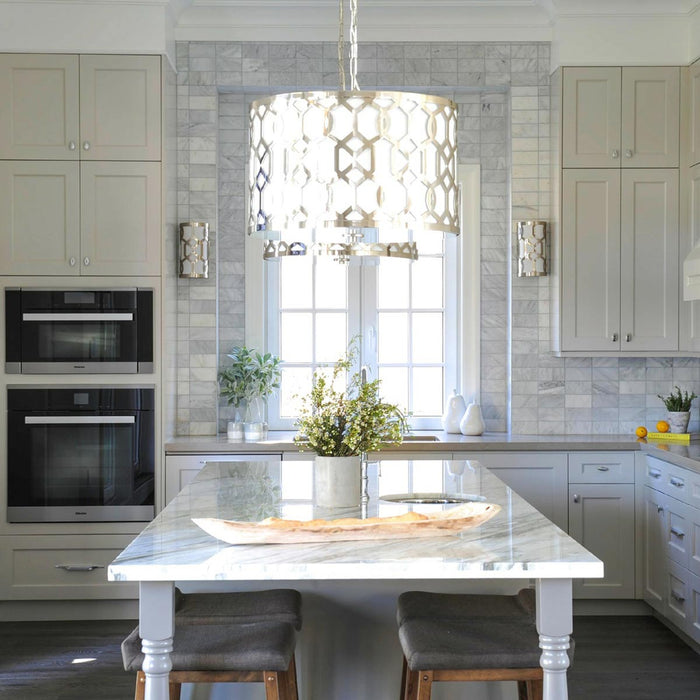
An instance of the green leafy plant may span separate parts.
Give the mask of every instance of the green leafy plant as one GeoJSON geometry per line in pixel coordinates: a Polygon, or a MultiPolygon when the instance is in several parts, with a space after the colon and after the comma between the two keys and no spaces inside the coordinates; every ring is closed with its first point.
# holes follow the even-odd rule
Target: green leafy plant
{"type": "Polygon", "coordinates": [[[691,404],[693,399],[697,398],[696,394],[693,392],[690,396],[686,390],[683,394],[679,387],[675,386],[676,393],[672,392],[667,396],[665,397],[659,394],[656,395],[664,402],[667,411],[672,412],[686,412],[690,411],[691,404]]]}
{"type": "Polygon", "coordinates": [[[227,399],[228,404],[238,407],[245,403],[257,398],[265,399],[280,387],[281,375],[280,358],[270,353],[262,354],[243,345],[234,347],[228,355],[232,361],[231,365],[219,372],[220,394],[227,399]]]}
{"type": "Polygon", "coordinates": [[[331,374],[320,370],[314,373],[312,388],[310,394],[302,398],[302,405],[296,425],[299,431],[293,440],[302,450],[306,448],[314,451],[320,456],[352,456],[376,450],[383,444],[400,444],[407,427],[405,416],[397,406],[383,401],[380,395],[380,379],[363,382],[360,373],[356,372],[346,378],[351,371],[357,352],[355,341],[352,341],[346,355],[334,364],[331,374]]]}

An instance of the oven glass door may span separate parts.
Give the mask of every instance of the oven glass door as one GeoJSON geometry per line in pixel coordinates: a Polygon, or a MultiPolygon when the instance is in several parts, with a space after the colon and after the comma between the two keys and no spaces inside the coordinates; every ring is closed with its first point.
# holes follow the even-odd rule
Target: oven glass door
{"type": "Polygon", "coordinates": [[[133,312],[65,313],[43,312],[39,313],[25,312],[22,316],[22,360],[24,369],[40,372],[43,365],[55,372],[57,363],[61,363],[71,370],[92,367],[97,372],[129,371],[125,363],[134,364],[130,371],[136,371],[137,353],[137,326],[133,312]]]}
{"type": "Polygon", "coordinates": [[[81,414],[77,415],[9,412],[9,431],[8,513],[10,522],[26,522],[84,520],[147,520],[153,517],[153,453],[152,413],[136,411],[128,415],[81,414]],[[142,419],[150,415],[150,421],[142,419]]]}

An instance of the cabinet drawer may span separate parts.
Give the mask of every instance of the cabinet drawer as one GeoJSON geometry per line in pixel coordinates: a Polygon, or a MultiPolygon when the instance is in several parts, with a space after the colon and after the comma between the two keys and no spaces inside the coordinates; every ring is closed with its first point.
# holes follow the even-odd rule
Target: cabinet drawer
{"type": "Polygon", "coordinates": [[[30,536],[3,537],[1,558],[2,568],[0,575],[0,598],[11,600],[44,599],[134,599],[138,597],[138,585],[109,582],[107,578],[107,567],[133,539],[133,535],[104,535],[50,536],[30,536]]]}
{"type": "Polygon", "coordinates": [[[670,560],[667,575],[667,585],[666,614],[667,618],[683,631],[690,632],[691,588],[691,575],[688,570],[670,560]]]}
{"type": "Polygon", "coordinates": [[[584,452],[569,454],[568,466],[569,470],[569,483],[634,483],[634,454],[630,452],[584,452]]]}

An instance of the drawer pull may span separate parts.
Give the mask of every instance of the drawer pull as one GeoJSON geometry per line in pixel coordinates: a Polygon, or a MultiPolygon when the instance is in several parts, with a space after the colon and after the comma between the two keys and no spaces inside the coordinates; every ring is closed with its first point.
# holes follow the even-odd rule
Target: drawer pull
{"type": "Polygon", "coordinates": [[[680,479],[672,477],[670,479],[670,483],[675,486],[679,488],[683,488],[684,486],[684,481],[680,479]]]}
{"type": "Polygon", "coordinates": [[[671,597],[675,600],[680,603],[684,603],[686,599],[682,596],[672,591],[671,593],[671,597]]]}
{"type": "Polygon", "coordinates": [[[664,511],[664,507],[660,505],[657,505],[657,513],[660,513],[664,511]]]}
{"type": "Polygon", "coordinates": [[[671,526],[670,531],[673,535],[674,535],[679,538],[684,538],[685,534],[685,533],[671,526]]]}
{"type": "Polygon", "coordinates": [[[60,564],[55,566],[55,568],[64,570],[68,572],[89,572],[98,569],[102,569],[106,568],[102,565],[72,565],[60,564]]]}
{"type": "Polygon", "coordinates": [[[602,466],[598,466],[597,470],[601,472],[605,472],[609,471],[609,468],[610,467],[601,465],[602,466]]]}
{"type": "Polygon", "coordinates": [[[649,470],[648,475],[653,478],[657,479],[661,478],[661,472],[656,470],[649,470]]]}

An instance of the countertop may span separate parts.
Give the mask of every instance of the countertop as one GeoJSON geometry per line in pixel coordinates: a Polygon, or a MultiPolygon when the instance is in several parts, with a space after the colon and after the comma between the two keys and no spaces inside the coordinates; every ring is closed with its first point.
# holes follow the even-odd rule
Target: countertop
{"type": "MultiPolygon", "coordinates": [[[[512,435],[504,433],[486,433],[480,436],[466,436],[438,431],[415,431],[408,435],[402,444],[397,446],[387,446],[381,453],[408,453],[486,451],[574,451],[597,450],[639,450],[642,443],[633,435],[512,435]]],[[[172,438],[165,443],[165,454],[278,454],[284,452],[299,452],[299,447],[293,443],[294,431],[270,431],[266,440],[255,441],[229,440],[225,434],[214,436],[192,436],[172,438]]]]}
{"type": "Polygon", "coordinates": [[[696,441],[692,441],[688,444],[666,443],[644,443],[641,448],[646,453],[657,458],[700,473],[700,440],[696,441]]]}
{"type": "Polygon", "coordinates": [[[379,475],[401,467],[389,461],[371,465],[368,476],[369,503],[364,513],[361,508],[321,509],[308,502],[305,516],[299,512],[299,499],[285,500],[284,490],[264,488],[265,483],[277,482],[278,462],[210,462],[109,566],[109,579],[115,581],[309,580],[420,579],[452,579],[595,578],[603,575],[603,563],[541,514],[484,467],[445,460],[443,482],[447,492],[461,493],[502,506],[499,513],[481,526],[445,537],[275,545],[229,545],[203,532],[191,519],[205,517],[255,521],[270,515],[306,519],[395,515],[404,510],[426,508],[386,502],[378,498],[379,475]],[[456,481],[453,472],[458,469],[461,477],[456,481]]]}

